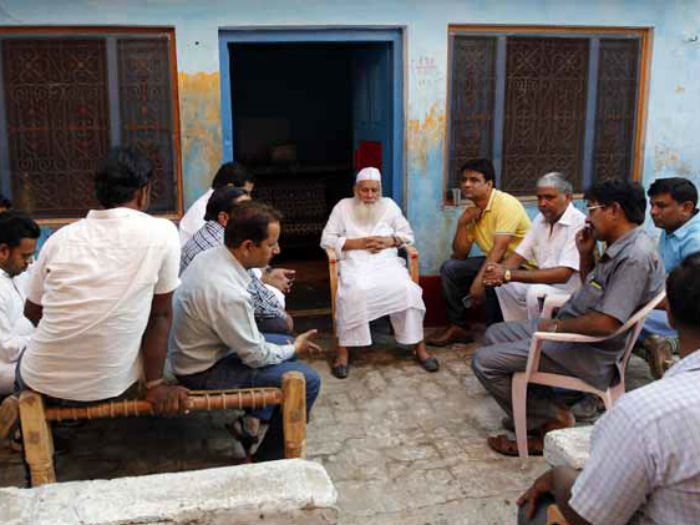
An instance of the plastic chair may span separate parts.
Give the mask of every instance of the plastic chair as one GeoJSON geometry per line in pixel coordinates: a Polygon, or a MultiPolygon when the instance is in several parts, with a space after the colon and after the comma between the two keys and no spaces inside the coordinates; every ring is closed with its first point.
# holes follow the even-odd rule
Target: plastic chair
{"type": "Polygon", "coordinates": [[[637,339],[644,323],[646,317],[666,296],[665,289],[637,312],[625,323],[611,335],[603,337],[595,337],[578,334],[564,333],[534,332],[532,339],[525,372],[514,373],[512,380],[512,400],[513,414],[518,452],[521,458],[528,458],[526,409],[527,399],[527,386],[529,382],[554,387],[558,387],[595,394],[603,400],[606,410],[610,409],[615,401],[625,392],[625,371],[634,343],[637,339]],[[543,341],[574,343],[593,343],[607,340],[627,332],[625,347],[618,362],[621,374],[620,381],[615,385],[609,387],[605,390],[600,390],[575,377],[538,371],[543,341]]]}
{"type": "MultiPolygon", "coordinates": [[[[329,264],[332,319],[333,327],[333,332],[337,344],[336,308],[336,297],[339,273],[339,261],[334,250],[330,248],[325,248],[329,264]]],[[[413,246],[408,245],[399,249],[399,254],[404,250],[408,260],[408,268],[412,279],[417,285],[419,282],[419,255],[417,249],[413,246]]]]}

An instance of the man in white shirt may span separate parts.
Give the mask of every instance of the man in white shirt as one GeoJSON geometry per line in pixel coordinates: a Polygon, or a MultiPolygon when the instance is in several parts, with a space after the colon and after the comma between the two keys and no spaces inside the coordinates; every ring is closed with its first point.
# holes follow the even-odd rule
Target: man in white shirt
{"type": "MultiPolygon", "coordinates": [[[[174,372],[182,384],[195,389],[220,389],[266,387],[280,387],[284,372],[298,371],[304,374],[306,381],[307,416],[320,390],[320,377],[311,367],[293,360],[298,354],[321,350],[310,339],[317,331],[312,329],[293,340],[285,338],[285,345],[267,342],[257,327],[248,286],[251,280],[247,270],[266,266],[274,255],[279,254],[280,214],[270,206],[255,202],[245,202],[231,208],[225,232],[225,245],[212,248],[201,253],[192,261],[182,276],[182,285],[175,294],[173,327],[169,342],[169,359],[174,372]]],[[[282,459],[284,452],[281,414],[278,406],[254,412],[260,420],[269,420],[269,427],[265,439],[254,455],[257,460],[282,459]]]]}
{"type": "Polygon", "coordinates": [[[357,175],[353,198],[343,199],[336,204],[322,233],[321,244],[323,248],[335,250],[339,263],[339,279],[336,300],[336,316],[338,344],[336,360],[331,370],[335,376],[342,379],[348,376],[348,347],[368,346],[372,343],[369,325],[370,321],[389,315],[398,343],[414,346],[414,352],[419,362],[427,371],[436,372],[440,365],[427,351],[423,337],[423,320],[425,312],[421,288],[411,280],[404,260],[398,256],[398,248],[415,240],[411,227],[394,201],[381,195],[381,177],[378,168],[363,168],[357,175]]]}
{"type": "Polygon", "coordinates": [[[206,211],[206,206],[212,194],[216,189],[230,185],[244,190],[249,194],[253,192],[256,177],[239,163],[232,162],[228,162],[221,165],[212,182],[211,188],[200,197],[193,203],[179,222],[179,227],[180,245],[184,246],[187,242],[206,222],[204,218],[206,211]]]}
{"type": "Polygon", "coordinates": [[[90,211],[86,218],[61,228],[46,241],[33,268],[27,291],[25,314],[37,327],[16,369],[19,387],[32,389],[52,398],[73,402],[92,402],[115,398],[132,392],[141,377],[145,378],[146,400],[152,402],[156,411],[171,413],[183,410],[188,390],[163,384],[162,374],[171,320],[172,293],[179,283],[178,274],[180,247],[176,228],[169,220],[147,216],[153,170],[150,161],[137,152],[123,148],[114,148],[95,176],[96,197],[105,209],[90,211]]]}
{"type": "Polygon", "coordinates": [[[19,212],[8,211],[0,214],[0,398],[13,392],[14,388],[16,363],[27,344],[34,328],[23,312],[24,308],[25,296],[22,284],[18,283],[17,277],[26,271],[33,257],[40,232],[39,226],[27,215],[19,212]]]}
{"type": "Polygon", "coordinates": [[[513,253],[502,264],[488,263],[484,277],[485,284],[495,288],[505,322],[538,318],[541,310],[541,300],[548,295],[561,294],[569,295],[580,287],[579,256],[575,241],[576,233],[585,226],[585,215],[572,205],[572,185],[561,173],[553,172],[540,177],[537,184],[538,214],[526,236],[513,253]],[[538,269],[520,269],[527,262],[534,262],[538,269]]]}
{"type": "Polygon", "coordinates": [[[700,282],[700,251],[686,258],[671,273],[666,282],[669,321],[678,330],[681,361],[671,367],[661,379],[624,395],[599,421],[593,429],[590,456],[580,473],[567,466],[557,467],[540,476],[518,502],[521,507],[519,523],[538,523],[545,516],[548,503],[554,501],[569,524],[663,524],[696,525],[700,522],[700,393],[700,282]]]}

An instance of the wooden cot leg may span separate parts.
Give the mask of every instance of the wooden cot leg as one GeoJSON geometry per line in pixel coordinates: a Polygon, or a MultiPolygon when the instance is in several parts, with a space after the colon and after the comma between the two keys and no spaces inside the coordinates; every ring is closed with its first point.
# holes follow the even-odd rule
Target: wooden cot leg
{"type": "Polygon", "coordinates": [[[306,387],[304,374],[297,371],[291,371],[284,374],[282,378],[282,407],[283,427],[285,446],[285,458],[305,458],[306,434],[306,387]]]}
{"type": "Polygon", "coordinates": [[[53,462],[53,441],[51,431],[45,417],[43,398],[40,394],[32,391],[25,391],[20,394],[19,409],[25,457],[30,470],[31,482],[33,487],[49,483],[54,483],[56,480],[53,462]]]}

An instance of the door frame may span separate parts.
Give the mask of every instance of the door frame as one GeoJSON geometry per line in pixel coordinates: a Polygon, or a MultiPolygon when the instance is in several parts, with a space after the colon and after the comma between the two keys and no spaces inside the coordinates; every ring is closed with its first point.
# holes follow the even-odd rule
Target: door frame
{"type": "Polygon", "coordinates": [[[404,53],[405,28],[401,26],[340,26],[336,27],[320,26],[245,26],[241,27],[220,27],[218,33],[221,107],[220,105],[223,157],[224,163],[235,159],[234,148],[233,107],[231,96],[230,59],[229,44],[254,43],[317,43],[321,42],[346,43],[358,43],[387,42],[392,44],[393,71],[391,71],[393,88],[392,101],[393,110],[392,135],[392,193],[396,202],[406,211],[406,185],[404,181],[406,170],[405,139],[406,107],[404,89],[405,82],[404,53]]]}

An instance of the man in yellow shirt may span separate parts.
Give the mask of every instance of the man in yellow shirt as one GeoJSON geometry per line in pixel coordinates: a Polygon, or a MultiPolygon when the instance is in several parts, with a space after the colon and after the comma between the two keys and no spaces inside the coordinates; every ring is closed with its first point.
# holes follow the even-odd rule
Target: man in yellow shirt
{"type": "Polygon", "coordinates": [[[501,262],[512,253],[525,236],[530,227],[530,221],[524,208],[518,199],[509,194],[494,188],[495,172],[492,162],[487,159],[475,159],[465,163],[461,170],[462,175],[461,186],[463,196],[473,202],[474,206],[467,207],[460,217],[452,245],[452,257],[443,264],[440,270],[443,296],[446,302],[449,325],[443,333],[427,340],[428,345],[443,346],[453,342],[468,342],[472,340],[468,332],[466,311],[468,307],[485,303],[488,325],[502,320],[499,304],[493,289],[487,289],[483,282],[483,275],[487,264],[501,262]],[[467,257],[475,242],[485,256],[467,257]]]}

